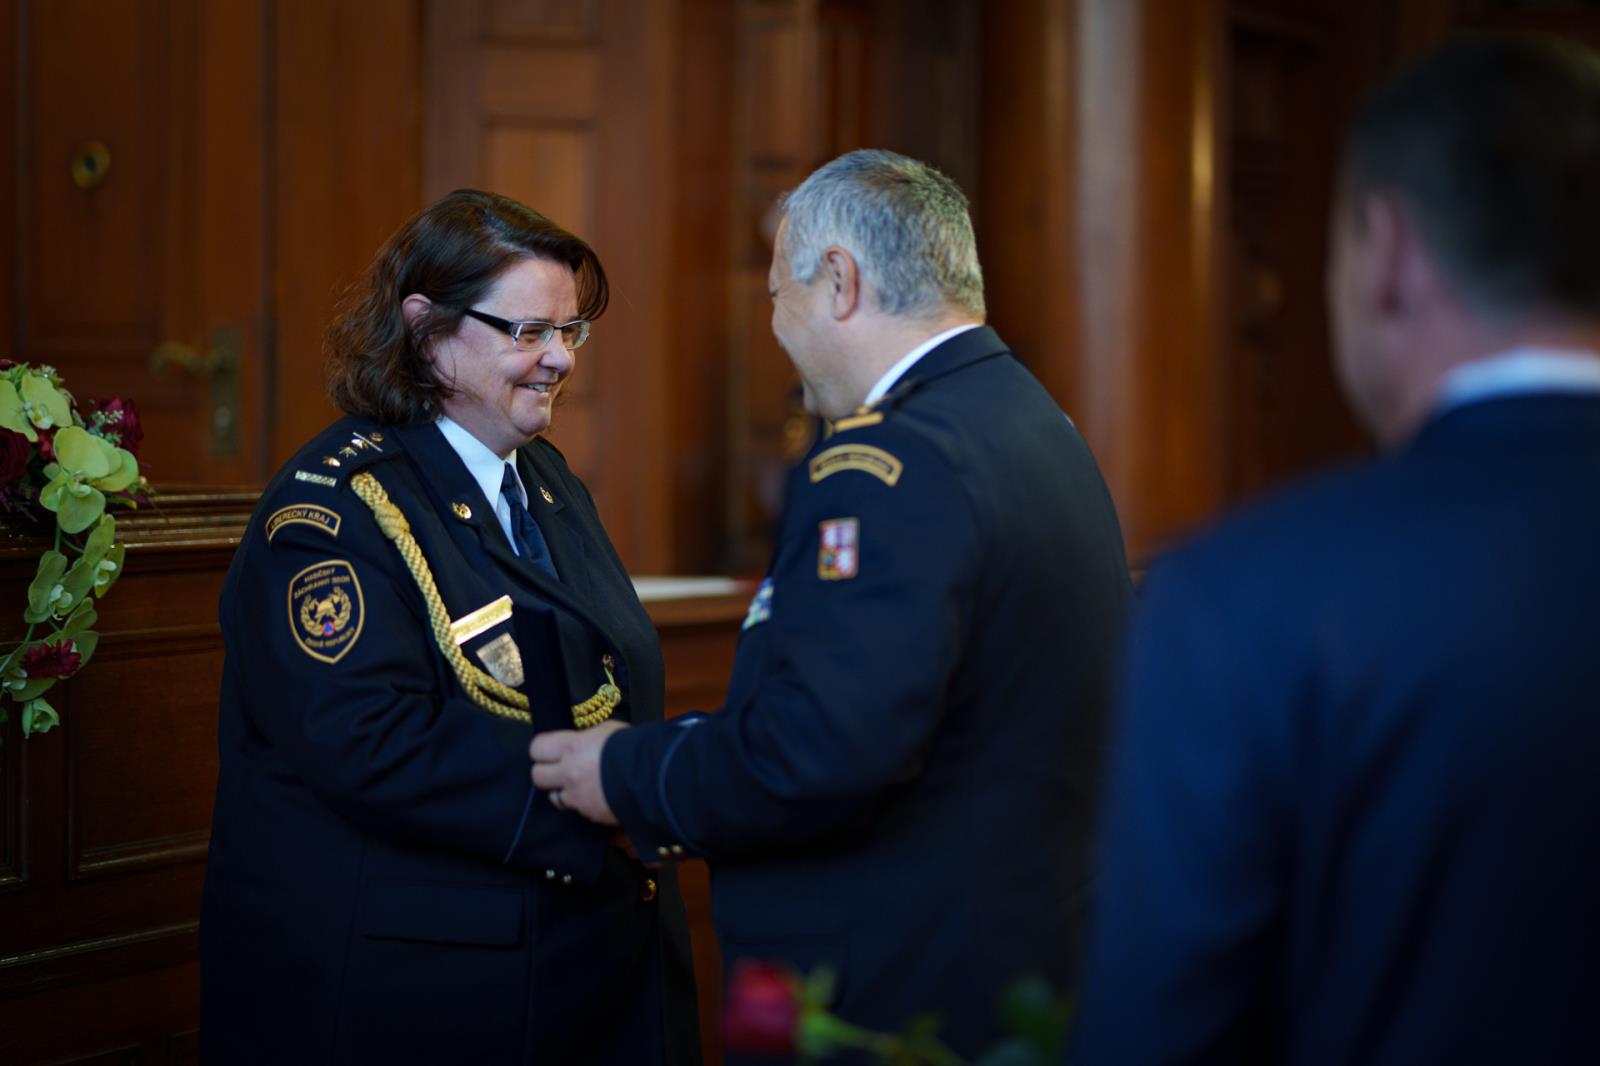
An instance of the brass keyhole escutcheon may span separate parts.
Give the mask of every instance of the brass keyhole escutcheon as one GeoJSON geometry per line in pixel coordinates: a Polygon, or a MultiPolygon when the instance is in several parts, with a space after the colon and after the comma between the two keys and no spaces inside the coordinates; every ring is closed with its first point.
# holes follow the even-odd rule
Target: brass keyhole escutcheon
{"type": "Polygon", "coordinates": [[[74,182],[81,190],[88,191],[95,189],[104,182],[109,171],[111,160],[109,151],[104,143],[97,141],[87,141],[79,145],[74,152],[70,171],[74,182]]]}

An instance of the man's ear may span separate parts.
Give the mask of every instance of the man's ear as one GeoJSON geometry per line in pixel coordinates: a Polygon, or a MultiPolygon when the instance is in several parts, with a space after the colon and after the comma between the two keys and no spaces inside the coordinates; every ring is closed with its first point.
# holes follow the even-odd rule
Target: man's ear
{"type": "Polygon", "coordinates": [[[1385,318],[1404,313],[1415,305],[1418,276],[1418,256],[1426,254],[1420,236],[1411,220],[1394,199],[1380,195],[1369,195],[1358,205],[1359,253],[1365,261],[1361,274],[1367,281],[1366,297],[1370,305],[1385,318]]]}
{"type": "Polygon", "coordinates": [[[828,287],[829,309],[836,321],[843,321],[855,313],[860,306],[862,296],[860,275],[855,259],[848,251],[837,245],[831,245],[821,253],[819,271],[828,287]]]}

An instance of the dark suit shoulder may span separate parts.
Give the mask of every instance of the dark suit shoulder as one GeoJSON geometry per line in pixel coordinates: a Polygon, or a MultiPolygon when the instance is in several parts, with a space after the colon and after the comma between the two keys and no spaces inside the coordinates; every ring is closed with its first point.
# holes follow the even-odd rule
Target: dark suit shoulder
{"type": "Polygon", "coordinates": [[[351,521],[371,525],[370,506],[353,490],[351,482],[359,473],[375,470],[403,456],[401,436],[370,420],[347,416],[315,435],[280,468],[263,491],[252,522],[271,545],[281,531],[303,534],[312,529],[337,539],[352,533],[351,521]]]}

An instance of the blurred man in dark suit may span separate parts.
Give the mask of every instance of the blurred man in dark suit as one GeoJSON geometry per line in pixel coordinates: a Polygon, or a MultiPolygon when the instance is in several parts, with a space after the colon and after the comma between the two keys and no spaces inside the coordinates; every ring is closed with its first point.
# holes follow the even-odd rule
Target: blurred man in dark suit
{"type": "Polygon", "coordinates": [[[1567,1063],[1600,1061],[1600,920],[1600,643],[1594,617],[1600,605],[1600,58],[1584,48],[1542,39],[1477,37],[1455,41],[1377,93],[1351,133],[1334,218],[1329,290],[1344,388],[1389,454],[1256,507],[1154,567],[1132,640],[1076,1054],[1081,1064],[1224,1063],[1361,1064],[1567,1063]]]}

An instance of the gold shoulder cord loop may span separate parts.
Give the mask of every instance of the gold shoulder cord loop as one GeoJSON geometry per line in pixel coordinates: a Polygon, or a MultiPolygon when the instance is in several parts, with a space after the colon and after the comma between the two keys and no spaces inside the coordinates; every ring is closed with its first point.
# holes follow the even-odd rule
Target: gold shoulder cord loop
{"type": "MultiPolygon", "coordinates": [[[[395,544],[424,598],[437,645],[470,699],[490,713],[526,723],[532,722],[527,695],[500,682],[468,661],[451,635],[451,621],[426,560],[411,534],[407,520],[371,473],[360,473],[351,478],[351,488],[371,508],[382,533],[395,544]]],[[[608,668],[608,681],[589,699],[571,709],[577,728],[587,728],[607,719],[621,703],[621,695],[608,668]]]]}

